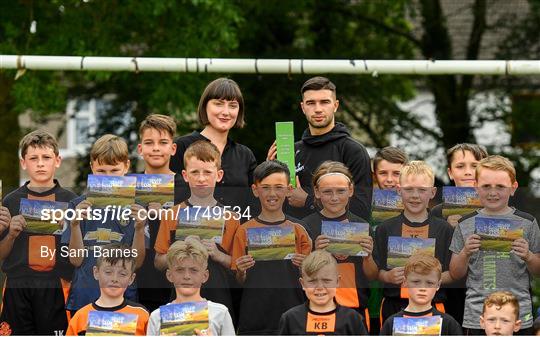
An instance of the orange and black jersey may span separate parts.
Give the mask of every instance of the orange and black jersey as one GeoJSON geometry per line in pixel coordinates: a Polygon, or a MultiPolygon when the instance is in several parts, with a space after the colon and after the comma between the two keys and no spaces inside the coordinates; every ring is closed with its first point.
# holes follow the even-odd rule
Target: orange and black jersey
{"type": "Polygon", "coordinates": [[[422,312],[410,312],[403,310],[389,317],[384,323],[381,329],[380,335],[393,335],[393,323],[395,317],[409,317],[414,318],[416,317],[441,316],[442,318],[441,335],[464,335],[461,327],[453,317],[445,313],[440,312],[436,308],[432,307],[432,308],[426,311],[422,312]]]}
{"type": "MultiPolygon", "coordinates": [[[[40,256],[42,247],[46,247],[49,249],[56,249],[56,253],[60,251],[61,235],[47,235],[29,234],[23,230],[15,240],[12,249],[10,253],[3,263],[2,269],[8,277],[22,277],[26,276],[47,278],[53,276],[60,276],[67,279],[71,279],[72,269],[67,259],[61,259],[58,254],[53,258],[40,256]]],[[[8,208],[12,217],[19,214],[20,202],[22,198],[37,200],[68,202],[78,196],[74,193],[63,188],[59,184],[57,180],[54,180],[55,186],[50,189],[42,191],[33,191],[28,188],[29,181],[16,190],[6,195],[3,201],[3,205],[8,208]]],[[[4,239],[8,233],[7,230],[0,234],[0,240],[4,239]]]]}
{"type": "MultiPolygon", "coordinates": [[[[385,221],[376,228],[374,255],[374,259],[380,269],[389,270],[387,263],[388,253],[388,237],[393,236],[427,238],[435,238],[435,256],[441,264],[443,272],[448,270],[451,257],[451,253],[449,249],[453,234],[453,228],[445,221],[439,218],[429,215],[427,220],[421,223],[413,222],[409,221],[402,212],[400,215],[385,221]]],[[[398,298],[406,298],[404,291],[400,291],[398,286],[391,284],[384,284],[383,297],[398,298]]],[[[445,292],[442,287],[436,294],[434,298],[435,302],[445,302],[445,292]]]]}
{"type": "MultiPolygon", "coordinates": [[[[175,241],[176,231],[178,220],[178,216],[181,209],[191,206],[186,200],[176,205],[172,209],[173,216],[167,216],[161,220],[155,243],[155,251],[160,254],[166,254],[171,244],[175,241]]],[[[232,254],[232,248],[234,236],[240,225],[240,220],[235,220],[231,212],[231,217],[225,221],[225,226],[222,238],[222,242],[218,246],[222,251],[230,255],[232,254]]],[[[218,202],[217,207],[223,207],[218,202]]]]}
{"type": "MultiPolygon", "coordinates": [[[[344,306],[357,309],[362,313],[366,309],[369,296],[369,282],[364,273],[363,268],[363,257],[359,256],[347,256],[335,255],[338,265],[338,269],[341,276],[340,284],[337,290],[336,299],[338,303],[344,306]]],[[[367,223],[367,221],[349,212],[337,218],[328,218],[318,212],[310,215],[302,220],[305,224],[307,230],[314,243],[316,239],[321,233],[322,221],[355,222],[367,223]]]]}
{"type": "Polygon", "coordinates": [[[149,313],[143,306],[137,303],[126,300],[120,305],[115,307],[101,307],[95,303],[91,303],[83,307],[77,311],[70,321],[66,334],[66,335],[70,336],[85,335],[88,324],[88,316],[90,311],[101,311],[114,312],[126,314],[134,314],[138,316],[137,321],[135,335],[146,335],[146,331],[149,318],[149,313]]]}
{"type": "MultiPolygon", "coordinates": [[[[252,194],[250,186],[253,182],[253,172],[258,163],[251,149],[228,138],[221,156],[221,168],[224,172],[223,178],[216,185],[214,193],[215,198],[222,204],[234,207],[238,206],[245,210],[248,206],[252,208],[251,212],[254,214],[255,199],[252,194]]],[[[178,174],[175,175],[175,204],[185,200],[190,196],[190,190],[188,185],[182,177],[181,173],[184,168],[183,159],[186,149],[193,143],[200,140],[211,141],[198,131],[191,132],[193,133],[178,137],[175,141],[177,145],[176,153],[171,158],[169,168],[178,174]]]]}
{"type": "MultiPolygon", "coordinates": [[[[241,300],[238,327],[239,334],[261,335],[275,335],[278,331],[279,320],[283,312],[306,301],[299,282],[299,268],[294,265],[291,260],[274,260],[272,261],[257,261],[253,267],[247,270],[246,278],[241,300]]],[[[284,221],[270,223],[256,218],[250,220],[238,228],[233,243],[232,266],[236,270],[235,260],[247,254],[247,228],[284,225],[293,227],[295,235],[295,253],[307,255],[311,252],[312,243],[307,232],[303,226],[287,216],[284,221]]]]}
{"type": "Polygon", "coordinates": [[[279,335],[366,335],[368,334],[364,325],[362,316],[355,310],[341,306],[337,304],[335,309],[331,311],[323,313],[313,312],[309,307],[309,302],[296,306],[285,312],[281,317],[279,324],[279,335]]]}

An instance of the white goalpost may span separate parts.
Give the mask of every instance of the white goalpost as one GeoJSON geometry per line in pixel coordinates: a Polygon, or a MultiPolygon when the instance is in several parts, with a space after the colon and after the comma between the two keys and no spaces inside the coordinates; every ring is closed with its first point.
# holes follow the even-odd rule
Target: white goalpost
{"type": "Polygon", "coordinates": [[[358,59],[354,60],[324,59],[252,59],[214,58],[159,58],[137,57],[105,57],[59,56],[10,55],[0,55],[0,69],[37,70],[92,71],[168,72],[203,73],[240,73],[263,74],[318,74],[323,73],[346,74],[360,74],[376,76],[380,74],[423,75],[440,75],[449,74],[478,75],[540,75],[540,60],[368,60],[358,59]]]}

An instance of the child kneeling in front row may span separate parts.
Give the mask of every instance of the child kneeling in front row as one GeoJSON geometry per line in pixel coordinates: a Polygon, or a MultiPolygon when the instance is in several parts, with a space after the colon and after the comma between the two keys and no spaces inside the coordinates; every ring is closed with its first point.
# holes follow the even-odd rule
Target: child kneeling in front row
{"type": "MultiPolygon", "coordinates": [[[[209,279],[208,264],[208,252],[206,247],[197,239],[188,237],[183,241],[176,241],[170,247],[166,255],[168,267],[166,271],[166,277],[174,286],[176,294],[176,299],[169,304],[178,304],[190,302],[199,302],[206,301],[201,295],[201,286],[209,279]]],[[[199,335],[236,335],[230,314],[226,306],[208,300],[208,313],[209,331],[193,331],[199,335]]],[[[159,308],[152,312],[148,326],[147,335],[160,335],[162,327],[161,324],[161,310],[159,308]]]]}
{"type": "Polygon", "coordinates": [[[93,311],[112,314],[113,313],[126,315],[125,317],[136,315],[136,323],[129,328],[134,331],[120,331],[126,334],[145,335],[149,314],[143,306],[137,303],[127,300],[124,296],[126,290],[133,282],[135,278],[135,268],[136,262],[130,246],[119,243],[114,243],[103,246],[101,256],[97,258],[96,264],[93,268],[93,274],[99,285],[100,291],[100,296],[96,301],[85,306],[78,310],[70,321],[66,335],[70,336],[85,335],[89,326],[89,317],[93,311]]]}
{"type": "Polygon", "coordinates": [[[282,315],[279,324],[279,335],[319,335],[323,334],[342,335],[367,335],[362,316],[356,310],[339,305],[336,301],[336,292],[340,277],[337,262],[330,252],[323,250],[318,250],[311,253],[302,263],[300,282],[308,300],[306,303],[291,308],[282,315]]]}
{"type": "Polygon", "coordinates": [[[510,336],[519,331],[521,327],[521,321],[519,318],[519,301],[513,293],[506,291],[498,291],[490,294],[484,301],[483,309],[480,318],[480,325],[485,332],[485,335],[490,336],[499,335],[510,336]]]}
{"type": "MultiPolygon", "coordinates": [[[[424,254],[415,254],[409,258],[407,263],[404,268],[404,286],[408,288],[409,295],[408,302],[408,306],[403,310],[389,317],[384,323],[381,329],[381,335],[395,335],[394,331],[397,326],[395,320],[398,318],[420,318],[434,316],[441,316],[441,323],[439,335],[462,335],[462,329],[455,319],[449,315],[441,312],[432,306],[432,301],[441,284],[442,267],[438,259],[432,256],[424,254]]],[[[432,335],[436,333],[428,333],[432,335]]]]}

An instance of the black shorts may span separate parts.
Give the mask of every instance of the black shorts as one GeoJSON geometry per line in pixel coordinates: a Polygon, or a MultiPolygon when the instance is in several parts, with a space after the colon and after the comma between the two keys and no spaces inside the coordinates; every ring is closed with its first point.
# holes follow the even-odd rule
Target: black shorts
{"type": "Polygon", "coordinates": [[[2,304],[2,311],[0,315],[0,335],[65,335],[68,323],[65,307],[65,300],[61,283],[59,278],[50,279],[38,278],[8,278],[5,285],[2,304]]]}

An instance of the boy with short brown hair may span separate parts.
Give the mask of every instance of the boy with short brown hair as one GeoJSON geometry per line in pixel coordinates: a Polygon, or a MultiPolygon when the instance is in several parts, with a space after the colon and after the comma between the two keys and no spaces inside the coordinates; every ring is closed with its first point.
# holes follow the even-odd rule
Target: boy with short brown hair
{"type": "MultiPolygon", "coordinates": [[[[172,175],[176,174],[169,167],[172,156],[176,153],[177,145],[174,141],[176,130],[176,123],[173,117],[160,114],[149,114],[141,123],[139,129],[139,143],[137,146],[137,151],[144,161],[145,165],[143,174],[161,174],[172,175]]],[[[140,303],[144,305],[151,312],[170,299],[170,288],[166,279],[162,273],[157,273],[154,264],[155,252],[154,248],[159,229],[160,219],[148,219],[149,235],[149,248],[146,252],[143,264],[137,273],[137,283],[140,303]]],[[[164,205],[155,202],[148,203],[148,210],[158,210],[162,209],[164,205]]]]}
{"type": "Polygon", "coordinates": [[[439,311],[432,305],[432,301],[441,284],[442,267],[438,259],[432,256],[420,253],[411,256],[408,260],[404,268],[404,285],[408,288],[409,292],[408,304],[406,308],[399,312],[391,316],[385,321],[381,330],[381,335],[393,335],[394,325],[394,319],[398,317],[411,318],[416,318],[434,316],[440,316],[442,320],[440,331],[440,335],[462,335],[462,331],[460,325],[449,315],[439,311]]]}
{"type": "Polygon", "coordinates": [[[150,114],[142,121],[139,130],[139,134],[140,142],[137,146],[137,151],[142,157],[145,163],[145,174],[175,174],[170,170],[169,165],[171,158],[176,152],[177,145],[174,141],[176,130],[176,124],[173,117],[159,114],[150,114]]]}
{"type": "MultiPolygon", "coordinates": [[[[109,243],[120,242],[131,246],[137,253],[134,267],[139,268],[143,263],[145,255],[145,248],[148,239],[144,215],[141,211],[143,207],[133,203],[130,208],[131,213],[130,220],[113,218],[108,218],[108,213],[105,213],[104,219],[89,218],[85,212],[92,207],[92,203],[87,199],[85,194],[70,202],[69,208],[78,210],[82,215],[70,221],[62,236],[62,244],[66,246],[69,253],[69,260],[75,268],[73,279],[65,309],[73,312],[96,300],[100,296],[99,285],[93,275],[93,270],[98,256],[96,247],[109,243]],[[89,254],[80,254],[86,247],[89,254]]],[[[127,144],[123,138],[110,134],[101,137],[94,143],[90,152],[90,166],[94,175],[123,176],[128,172],[130,165],[129,154],[127,144]]],[[[137,292],[136,285],[132,283],[128,287],[125,294],[126,299],[137,300],[137,292]]]]}
{"type": "Polygon", "coordinates": [[[61,163],[57,141],[49,132],[36,130],[23,137],[19,145],[21,154],[20,165],[27,172],[30,179],[21,187],[6,196],[3,201],[4,206],[0,209],[3,224],[9,223],[0,235],[0,259],[3,260],[2,269],[7,277],[3,298],[3,305],[0,320],[5,328],[15,335],[46,335],[63,334],[67,326],[67,318],[64,306],[64,296],[60,277],[72,271],[62,263],[59,255],[60,235],[43,235],[26,232],[26,220],[20,213],[21,198],[67,202],[75,198],[76,194],[62,188],[54,176],[61,163]],[[40,254],[42,247],[53,253],[47,256],[40,254]],[[37,310],[45,303],[49,304],[49,310],[37,310]]]}
{"type": "Polygon", "coordinates": [[[403,165],[405,165],[408,161],[408,156],[404,151],[396,147],[388,146],[378,150],[373,159],[373,176],[375,181],[380,189],[392,189],[396,188],[399,182],[400,171],[403,165]]]}
{"type": "Polygon", "coordinates": [[[316,250],[306,257],[302,263],[300,282],[308,300],[305,304],[301,304],[290,309],[282,315],[279,324],[279,335],[304,335],[325,334],[348,335],[367,335],[362,316],[356,310],[339,305],[336,301],[336,293],[340,278],[336,259],[328,252],[324,250],[316,250]]]}
{"type": "MultiPolygon", "coordinates": [[[[132,333],[136,335],[146,335],[146,329],[149,317],[149,313],[142,305],[128,300],[124,298],[125,292],[129,285],[133,283],[135,276],[136,259],[133,251],[130,246],[118,243],[113,243],[103,246],[101,250],[102,255],[97,258],[95,266],[93,268],[93,275],[99,285],[100,291],[100,295],[98,299],[78,310],[70,321],[66,335],[71,336],[75,336],[87,333],[89,317],[93,311],[116,313],[126,315],[136,315],[136,324],[132,326],[132,333]]],[[[127,331],[120,331],[127,334],[127,331]]]]}
{"type": "Polygon", "coordinates": [[[499,291],[492,293],[485,299],[480,320],[480,324],[482,328],[487,336],[500,335],[510,336],[519,331],[521,326],[521,320],[519,320],[519,304],[517,299],[510,291],[499,291]]]}
{"type": "Polygon", "coordinates": [[[540,273],[540,231],[537,221],[533,216],[508,205],[510,197],[514,194],[518,186],[515,169],[512,163],[506,158],[496,155],[492,155],[480,161],[476,169],[476,188],[483,208],[462,218],[454,232],[450,249],[453,253],[450,266],[450,273],[455,280],[467,276],[467,289],[463,327],[468,329],[471,334],[481,333],[480,318],[482,308],[480,304],[492,289],[512,289],[518,300],[520,307],[521,333],[531,334],[533,325],[532,304],[530,290],[530,277],[540,273]],[[481,249],[482,240],[477,230],[477,224],[488,224],[493,223],[492,228],[496,233],[500,232],[498,224],[516,227],[522,234],[519,238],[511,240],[511,246],[510,251],[490,249],[486,247],[481,249]]]}

